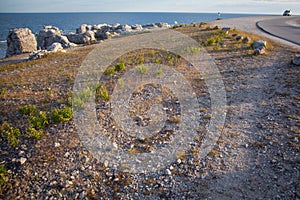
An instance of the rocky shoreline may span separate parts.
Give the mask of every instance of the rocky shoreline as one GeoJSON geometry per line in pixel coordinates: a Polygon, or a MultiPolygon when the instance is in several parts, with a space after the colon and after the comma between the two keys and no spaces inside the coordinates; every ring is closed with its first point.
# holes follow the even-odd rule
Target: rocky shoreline
{"type": "Polygon", "coordinates": [[[161,23],[156,23],[141,25],[137,24],[130,26],[126,24],[124,25],[118,24],[120,23],[109,25],[111,24],[101,24],[93,25],[83,24],[78,28],[76,29],[76,33],[63,34],[61,30],[57,27],[49,25],[50,26],[44,26],[44,28],[35,35],[32,32],[29,28],[11,29],[7,38],[7,50],[6,57],[8,57],[24,53],[30,53],[29,59],[37,59],[48,53],[62,51],[67,48],[74,47],[80,45],[86,45],[96,43],[100,41],[121,35],[145,31],[153,29],[162,28],[170,28],[171,26],[167,23],[159,22],[161,23]]]}
{"type": "MultiPolygon", "coordinates": [[[[74,80],[82,62],[96,45],[87,45],[81,48],[72,48],[64,53],[54,53],[40,59],[14,64],[6,64],[0,68],[1,99],[0,110],[0,123],[6,122],[21,132],[18,143],[15,147],[11,146],[10,138],[4,135],[0,137],[0,199],[138,199],[256,199],[300,199],[299,178],[300,148],[299,99],[299,78],[300,68],[291,62],[292,57],[300,52],[286,47],[267,42],[268,47],[264,53],[254,56],[252,43],[243,39],[248,37],[253,41],[264,41],[265,39],[258,36],[232,29],[224,30],[205,24],[182,25],[174,29],[193,38],[205,46],[205,50],[211,55],[222,76],[227,96],[227,112],[225,126],[217,143],[204,159],[199,159],[198,155],[205,130],[199,126],[199,136],[187,151],[163,169],[153,173],[129,173],[116,170],[94,158],[81,142],[73,120],[57,123],[50,122],[42,128],[44,134],[40,139],[35,139],[27,133],[28,120],[33,116],[23,115],[24,109],[33,106],[44,114],[70,104],[69,99],[74,84],[74,80]]],[[[124,69],[105,74],[102,81],[105,85],[110,86],[114,83],[129,69],[138,63],[160,63],[177,69],[191,79],[193,89],[199,100],[199,108],[204,125],[211,117],[209,95],[202,77],[191,72],[191,67],[178,57],[159,51],[152,51],[148,49],[124,55],[123,59],[124,69]]],[[[118,131],[112,122],[110,102],[99,98],[97,104],[97,117],[111,137],[117,136],[116,142],[120,145],[128,143],[128,149],[132,154],[150,150],[148,146],[166,141],[173,133],[166,133],[162,136],[146,142],[129,140],[127,135],[118,131]],[[132,143],[137,148],[131,148],[132,143]]],[[[170,99],[157,88],[148,86],[135,93],[135,100],[130,108],[138,109],[134,102],[142,108],[147,108],[149,95],[161,95],[164,102],[168,103],[170,99]]],[[[137,123],[144,123],[146,118],[142,116],[136,119],[137,123]]],[[[110,66],[114,70],[116,65],[121,63],[122,57],[110,66]]],[[[110,96],[112,88],[107,86],[110,96]]]]}

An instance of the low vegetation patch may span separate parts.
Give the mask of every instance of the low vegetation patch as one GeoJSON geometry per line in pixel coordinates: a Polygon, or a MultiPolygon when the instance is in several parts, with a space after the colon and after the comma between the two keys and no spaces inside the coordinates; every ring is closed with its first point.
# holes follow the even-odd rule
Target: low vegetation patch
{"type": "Polygon", "coordinates": [[[122,59],[119,64],[115,65],[115,69],[114,70],[119,72],[120,71],[125,70],[126,67],[125,66],[124,60],[122,59]]]}
{"type": "Polygon", "coordinates": [[[1,137],[6,137],[8,142],[11,147],[17,147],[19,143],[19,139],[21,135],[21,133],[19,129],[12,126],[7,122],[3,122],[0,127],[0,133],[1,137]]]}
{"type": "Polygon", "coordinates": [[[51,120],[55,123],[57,123],[69,121],[72,119],[73,113],[72,108],[70,107],[64,106],[66,107],[60,108],[62,109],[57,108],[51,111],[51,120]]]}
{"type": "Polygon", "coordinates": [[[36,130],[35,128],[29,127],[28,129],[27,127],[27,132],[28,136],[34,139],[38,139],[37,140],[41,139],[44,135],[44,134],[43,130],[36,130]]]}
{"type": "Polygon", "coordinates": [[[108,92],[105,86],[101,84],[101,85],[96,88],[96,99],[99,100],[99,96],[102,100],[109,101],[110,97],[108,92]]]}
{"type": "Polygon", "coordinates": [[[1,188],[5,181],[6,177],[7,171],[4,164],[0,164],[0,188],[1,188]]]}

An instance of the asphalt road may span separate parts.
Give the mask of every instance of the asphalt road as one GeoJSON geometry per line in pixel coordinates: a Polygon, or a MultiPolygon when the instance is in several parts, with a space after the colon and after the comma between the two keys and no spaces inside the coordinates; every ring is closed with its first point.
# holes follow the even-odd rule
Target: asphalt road
{"type": "Polygon", "coordinates": [[[227,27],[236,28],[240,30],[256,34],[270,39],[276,42],[298,49],[300,48],[300,16],[285,17],[281,16],[255,16],[251,17],[246,17],[217,20],[208,22],[213,25],[217,25],[223,27],[227,27]]]}
{"type": "Polygon", "coordinates": [[[277,37],[288,41],[295,44],[300,45],[300,16],[292,17],[285,17],[281,16],[283,17],[277,17],[273,19],[262,20],[262,21],[257,22],[257,26],[267,33],[277,37]]]}

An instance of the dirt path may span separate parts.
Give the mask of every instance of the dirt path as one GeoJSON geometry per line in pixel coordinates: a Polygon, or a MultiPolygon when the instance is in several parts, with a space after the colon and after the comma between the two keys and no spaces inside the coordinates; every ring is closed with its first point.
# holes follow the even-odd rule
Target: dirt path
{"type": "Polygon", "coordinates": [[[236,29],[262,36],[270,39],[278,43],[286,45],[292,48],[299,49],[300,49],[299,45],[290,42],[279,38],[272,35],[268,34],[257,27],[256,23],[260,21],[276,19],[277,18],[281,19],[282,16],[255,16],[253,17],[247,17],[237,18],[227,19],[217,20],[209,22],[210,24],[217,25],[223,27],[227,27],[236,28],[236,29]]]}
{"type": "MultiPolygon", "coordinates": [[[[216,177],[207,182],[208,190],[204,192],[209,199],[293,199],[299,196],[299,190],[297,178],[299,175],[299,166],[297,166],[297,160],[299,160],[299,149],[293,149],[292,144],[300,145],[295,138],[291,137],[291,130],[295,131],[299,131],[299,124],[294,127],[299,121],[294,121],[286,116],[291,112],[299,118],[299,107],[296,108],[289,100],[298,95],[299,89],[299,85],[296,81],[291,84],[296,84],[296,91],[291,90],[287,91],[286,85],[289,84],[282,78],[287,74],[299,71],[295,68],[286,68],[280,51],[274,57],[266,59],[263,63],[258,61],[254,62],[248,59],[233,63],[225,70],[232,71],[231,75],[236,74],[239,79],[238,81],[230,79],[236,79],[236,76],[229,76],[225,82],[229,81],[233,83],[231,86],[234,91],[228,92],[228,114],[223,137],[223,142],[219,143],[220,155],[212,164],[216,169],[222,169],[216,177]]],[[[223,60],[222,66],[229,66],[225,64],[223,60]]]]}

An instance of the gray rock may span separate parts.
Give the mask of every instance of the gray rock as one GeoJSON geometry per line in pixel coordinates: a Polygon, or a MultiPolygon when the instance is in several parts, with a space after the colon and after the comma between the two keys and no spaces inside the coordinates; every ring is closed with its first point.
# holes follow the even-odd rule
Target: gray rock
{"type": "Polygon", "coordinates": [[[113,30],[116,32],[121,34],[131,32],[132,30],[131,26],[130,26],[126,24],[124,25],[120,25],[115,29],[113,30]]]}
{"type": "Polygon", "coordinates": [[[111,27],[111,30],[114,31],[118,29],[120,29],[121,24],[117,23],[115,25],[114,23],[111,27]]]}
{"type": "Polygon", "coordinates": [[[66,36],[70,42],[77,44],[84,44],[84,38],[82,34],[76,34],[72,33],[67,35],[66,36]]]}
{"type": "Polygon", "coordinates": [[[89,44],[96,41],[95,34],[93,31],[88,31],[84,33],[83,36],[83,40],[85,44],[89,44]]]}
{"type": "Polygon", "coordinates": [[[86,27],[86,31],[92,31],[93,30],[93,26],[91,25],[87,25],[86,27]]]}
{"type": "Polygon", "coordinates": [[[95,33],[95,37],[102,40],[106,39],[110,39],[112,36],[110,32],[103,32],[100,30],[99,30],[95,33]]]}
{"type": "Polygon", "coordinates": [[[260,48],[256,48],[253,53],[255,55],[261,55],[266,53],[265,49],[267,48],[263,47],[258,47],[260,48]]]}
{"type": "Polygon", "coordinates": [[[142,25],[143,29],[153,29],[159,27],[157,25],[152,23],[153,24],[148,24],[142,25]]]}
{"type": "Polygon", "coordinates": [[[122,25],[121,28],[122,31],[132,31],[132,30],[131,26],[130,26],[126,24],[124,25],[122,25]]]}
{"type": "Polygon", "coordinates": [[[38,51],[34,51],[29,54],[29,60],[34,60],[39,59],[46,55],[48,52],[47,50],[36,50],[38,51]]]}
{"type": "Polygon", "coordinates": [[[60,42],[63,48],[68,48],[74,45],[72,44],[70,44],[70,42],[66,36],[61,35],[61,31],[56,27],[50,26],[44,26],[44,29],[40,31],[37,37],[37,43],[38,49],[46,49],[54,43],[58,42],[59,44],[60,42]]]}
{"type": "Polygon", "coordinates": [[[78,28],[76,29],[76,33],[79,34],[85,33],[88,29],[88,25],[87,24],[83,24],[78,28]]]}
{"type": "Polygon", "coordinates": [[[247,36],[243,39],[243,43],[247,43],[251,42],[251,38],[247,36]]]}
{"type": "Polygon", "coordinates": [[[262,40],[256,40],[258,41],[254,41],[252,45],[252,48],[255,49],[262,48],[262,47],[266,48],[267,42],[262,40]]]}
{"type": "Polygon", "coordinates": [[[21,165],[22,165],[28,160],[25,158],[21,157],[20,160],[21,165]]]}
{"type": "Polygon", "coordinates": [[[162,22],[158,23],[156,23],[154,24],[160,28],[170,28],[171,27],[168,23],[162,22]]]}
{"type": "Polygon", "coordinates": [[[103,29],[104,27],[108,27],[108,25],[106,24],[98,24],[93,26],[93,30],[97,30],[95,31],[103,29]]]}
{"type": "Polygon", "coordinates": [[[63,49],[62,45],[61,44],[61,43],[56,42],[54,43],[48,47],[47,46],[47,50],[51,52],[56,52],[64,50],[63,49]]]}
{"type": "Polygon", "coordinates": [[[239,41],[243,39],[243,36],[238,35],[236,38],[237,41],[239,41]]]}
{"type": "Polygon", "coordinates": [[[295,55],[292,61],[292,63],[298,66],[300,66],[300,55],[295,55]]]}
{"type": "Polygon", "coordinates": [[[134,24],[136,25],[132,25],[131,28],[132,30],[136,30],[139,31],[143,30],[143,27],[140,25],[138,24],[134,24]]]}
{"type": "Polygon", "coordinates": [[[231,28],[229,27],[225,27],[221,29],[222,31],[226,32],[231,30],[231,28]]]}
{"type": "Polygon", "coordinates": [[[19,28],[21,29],[16,29],[10,30],[9,34],[7,38],[7,49],[6,56],[8,57],[14,55],[31,52],[36,50],[37,48],[37,42],[35,37],[34,34],[32,34],[31,30],[27,28],[19,28]]]}

